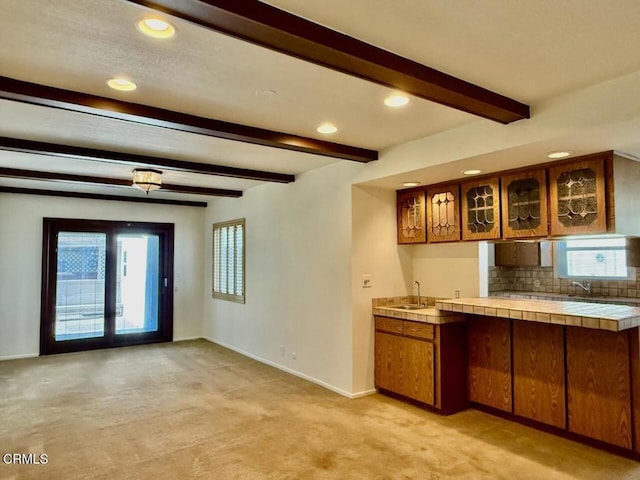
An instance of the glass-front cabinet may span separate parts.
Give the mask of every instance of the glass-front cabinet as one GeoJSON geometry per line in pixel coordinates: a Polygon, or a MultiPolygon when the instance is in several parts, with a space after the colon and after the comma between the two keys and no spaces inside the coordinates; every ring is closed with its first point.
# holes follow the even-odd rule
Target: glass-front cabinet
{"type": "Polygon", "coordinates": [[[427,243],[457,241],[461,240],[460,215],[460,188],[459,184],[451,184],[443,186],[427,189],[426,198],[427,232],[427,243]]]}
{"type": "Polygon", "coordinates": [[[549,169],[550,211],[550,235],[564,235],[583,234],[606,233],[607,229],[605,202],[605,186],[604,163],[602,159],[589,160],[560,165],[549,169]]]}
{"type": "Polygon", "coordinates": [[[501,234],[500,225],[500,200],[499,179],[496,177],[470,182],[463,183],[461,187],[462,207],[462,240],[476,240],[499,239],[501,234]]]}
{"type": "Polygon", "coordinates": [[[397,220],[398,244],[426,243],[425,215],[425,197],[424,190],[397,191],[397,220]]]}
{"type": "Polygon", "coordinates": [[[538,169],[510,175],[501,176],[502,194],[502,233],[504,238],[542,237],[548,235],[546,173],[544,169],[538,169]]]}

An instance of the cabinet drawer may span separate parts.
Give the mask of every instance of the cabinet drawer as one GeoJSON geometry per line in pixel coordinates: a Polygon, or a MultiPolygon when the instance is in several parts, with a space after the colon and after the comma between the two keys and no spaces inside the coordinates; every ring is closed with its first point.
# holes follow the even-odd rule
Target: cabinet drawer
{"type": "Polygon", "coordinates": [[[402,320],[398,320],[384,317],[375,317],[375,329],[379,331],[383,331],[391,333],[402,334],[403,332],[403,325],[402,320]]]}
{"type": "Polygon", "coordinates": [[[430,324],[420,323],[419,322],[403,321],[403,333],[407,336],[425,339],[434,340],[434,326],[430,324]]]}

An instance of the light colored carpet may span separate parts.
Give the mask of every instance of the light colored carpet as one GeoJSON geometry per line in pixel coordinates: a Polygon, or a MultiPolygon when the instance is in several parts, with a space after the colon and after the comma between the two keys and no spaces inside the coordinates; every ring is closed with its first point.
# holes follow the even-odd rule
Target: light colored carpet
{"type": "Polygon", "coordinates": [[[378,394],[353,401],[208,342],[201,340],[177,343],[115,349],[4,362],[0,362],[0,453],[47,453],[49,461],[46,465],[6,465],[0,462],[0,479],[425,479],[519,479],[640,479],[640,463],[616,456],[473,410],[445,418],[378,394]]]}

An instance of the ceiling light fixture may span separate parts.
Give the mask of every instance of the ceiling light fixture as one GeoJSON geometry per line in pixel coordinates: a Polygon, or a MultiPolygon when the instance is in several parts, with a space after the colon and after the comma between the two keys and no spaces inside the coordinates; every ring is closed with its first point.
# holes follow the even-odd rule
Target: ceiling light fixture
{"type": "Polygon", "coordinates": [[[109,87],[116,90],[121,91],[132,91],[136,89],[137,85],[133,82],[124,78],[112,78],[106,82],[109,87]]]}
{"type": "Polygon", "coordinates": [[[478,169],[470,169],[462,172],[465,175],[477,175],[481,173],[482,173],[482,171],[478,169]]]}
{"type": "Polygon", "coordinates": [[[385,105],[396,108],[396,107],[400,107],[404,106],[408,104],[410,100],[408,96],[404,94],[398,93],[391,95],[384,100],[385,105]]]}
{"type": "Polygon", "coordinates": [[[404,182],[403,185],[405,187],[414,187],[420,185],[420,182],[414,181],[410,181],[412,182],[404,182]]]}
{"type": "Polygon", "coordinates": [[[567,151],[559,151],[547,153],[546,156],[551,159],[560,159],[568,157],[573,153],[575,152],[569,150],[567,151]]]}
{"type": "Polygon", "coordinates": [[[175,34],[175,28],[168,22],[164,20],[156,18],[147,18],[139,21],[136,25],[139,31],[145,35],[153,38],[162,39],[172,38],[175,34]]]}
{"type": "Polygon", "coordinates": [[[332,134],[337,132],[338,130],[336,126],[330,123],[324,123],[317,128],[317,132],[321,133],[322,134],[332,134]]]}
{"type": "Polygon", "coordinates": [[[150,169],[135,169],[133,172],[133,185],[143,191],[147,194],[151,191],[161,188],[162,183],[161,179],[162,171],[150,169]]]}

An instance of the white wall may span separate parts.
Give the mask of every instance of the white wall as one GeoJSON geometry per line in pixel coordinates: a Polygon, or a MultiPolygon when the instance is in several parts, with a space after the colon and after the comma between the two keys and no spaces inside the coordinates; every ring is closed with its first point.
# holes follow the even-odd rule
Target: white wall
{"type": "Polygon", "coordinates": [[[392,296],[404,296],[411,287],[413,276],[412,246],[398,246],[396,239],[396,196],[394,191],[354,186],[352,197],[353,224],[352,273],[353,317],[353,391],[355,395],[373,390],[373,361],[373,327],[371,305],[372,298],[392,296]],[[363,288],[363,275],[371,275],[371,288],[363,288]]]}
{"type": "Polygon", "coordinates": [[[298,176],[295,183],[262,185],[248,190],[241,199],[221,199],[211,203],[206,212],[206,253],[205,336],[211,340],[324,385],[346,395],[352,393],[352,381],[351,194],[352,179],[364,166],[351,162],[339,162],[298,176]],[[240,304],[211,298],[211,223],[246,217],[246,304],[240,304]],[[281,346],[285,346],[285,355],[281,357],[281,346]]]}
{"type": "Polygon", "coordinates": [[[413,263],[413,278],[421,283],[421,294],[436,297],[453,298],[457,289],[461,297],[473,297],[481,295],[480,286],[479,242],[461,243],[423,244],[410,246],[413,263]]]}
{"type": "Polygon", "coordinates": [[[108,220],[122,220],[175,223],[175,258],[174,329],[174,340],[202,336],[202,316],[204,237],[203,226],[204,208],[185,207],[37,196],[17,194],[0,193],[0,306],[0,359],[37,355],[39,351],[41,274],[42,217],[78,218],[108,220]]]}

